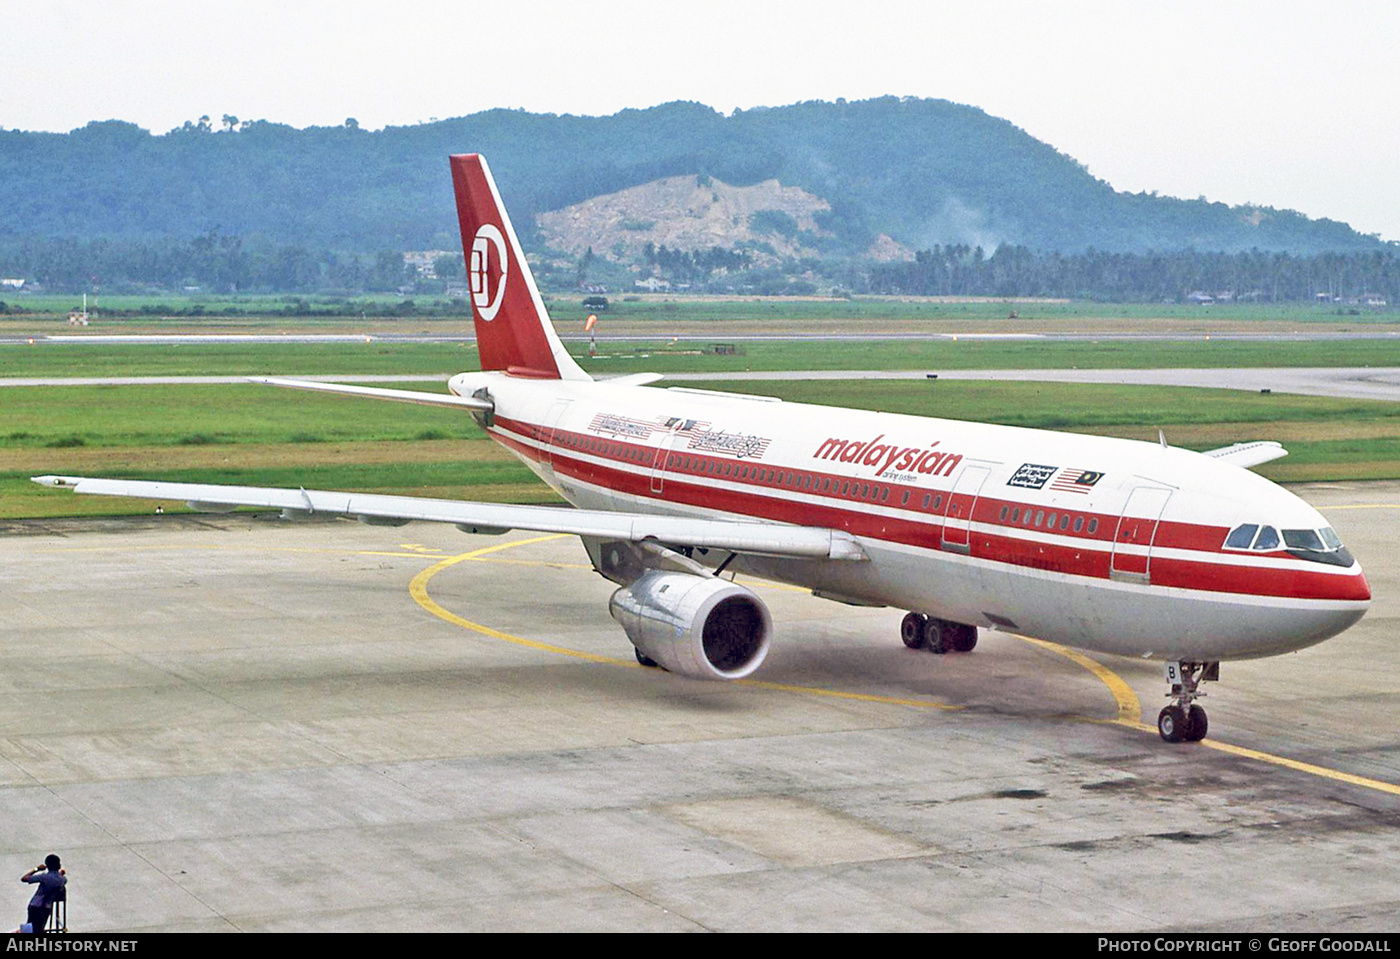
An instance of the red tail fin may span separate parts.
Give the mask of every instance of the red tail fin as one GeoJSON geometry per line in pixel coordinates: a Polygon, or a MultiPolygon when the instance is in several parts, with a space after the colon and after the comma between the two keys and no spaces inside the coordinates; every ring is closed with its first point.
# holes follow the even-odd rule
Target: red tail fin
{"type": "Polygon", "coordinates": [[[478,349],[482,370],[503,370],[517,375],[556,379],[591,379],[565,351],[552,326],[485,159],[478,154],[452,155],[450,160],[467,269],[478,349]]]}

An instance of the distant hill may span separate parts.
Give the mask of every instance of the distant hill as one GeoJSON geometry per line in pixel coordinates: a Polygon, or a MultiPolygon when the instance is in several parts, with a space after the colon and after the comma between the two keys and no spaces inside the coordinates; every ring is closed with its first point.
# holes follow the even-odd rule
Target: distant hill
{"type": "MultiPolygon", "coordinates": [[[[1295,212],[1116,192],[1071,158],[980,109],[939,100],[887,98],[858,102],[811,102],[723,115],[701,104],[679,102],[595,118],[496,110],[429,124],[369,131],[348,125],[301,129],[259,120],[222,131],[197,123],[158,136],[121,121],[96,122],[65,135],[0,130],[0,239],[65,236],[134,239],[195,236],[211,231],[274,243],[358,251],[455,248],[458,244],[446,155],[476,150],[487,155],[517,227],[535,244],[544,240],[535,217],[658,182],[717,182],[728,191],[752,186],[803,198],[800,214],[750,205],[716,189],[711,206],[746,219],[747,240],[834,255],[863,255],[874,246],[892,254],[939,244],[1016,245],[1043,251],[1284,251],[1303,254],[1381,249],[1386,245],[1337,221],[1310,219],[1295,212]]],[[[598,202],[601,253],[654,218],[642,211],[619,218],[619,208],[598,202]]],[[[676,223],[647,225],[658,236],[683,236],[676,223]]]]}

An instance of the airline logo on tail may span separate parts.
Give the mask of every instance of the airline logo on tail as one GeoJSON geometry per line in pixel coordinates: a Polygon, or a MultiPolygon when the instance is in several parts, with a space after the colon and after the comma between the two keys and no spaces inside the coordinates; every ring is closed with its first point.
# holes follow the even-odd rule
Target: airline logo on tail
{"type": "Polygon", "coordinates": [[[492,321],[499,311],[505,291],[508,272],[508,262],[504,237],[496,226],[488,223],[481,226],[476,233],[470,252],[469,272],[472,300],[479,316],[484,321],[492,321]],[[493,272],[497,274],[493,293],[490,278],[493,272]]]}
{"type": "Polygon", "coordinates": [[[486,162],[479,154],[453,155],[450,160],[479,357],[483,371],[502,371],[515,376],[586,381],[592,379],[570,357],[555,333],[486,162]]]}

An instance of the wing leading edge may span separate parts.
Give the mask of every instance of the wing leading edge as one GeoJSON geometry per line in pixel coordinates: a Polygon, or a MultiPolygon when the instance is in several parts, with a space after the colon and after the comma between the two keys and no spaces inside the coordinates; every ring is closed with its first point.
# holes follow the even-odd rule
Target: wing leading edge
{"type": "Polygon", "coordinates": [[[538,506],[499,504],[374,494],[45,475],[31,478],[33,482],[78,493],[182,501],[203,512],[225,512],[242,505],[286,510],[291,514],[345,516],[371,522],[419,521],[452,523],[468,531],[501,532],[512,529],[569,534],[639,542],[646,540],[762,555],[835,560],[867,560],[865,552],[850,534],[827,528],[538,506]]]}

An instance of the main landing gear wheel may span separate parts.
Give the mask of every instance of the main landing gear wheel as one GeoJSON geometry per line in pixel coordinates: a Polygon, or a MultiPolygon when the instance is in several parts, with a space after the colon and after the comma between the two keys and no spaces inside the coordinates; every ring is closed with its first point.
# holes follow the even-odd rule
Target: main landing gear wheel
{"type": "Polygon", "coordinates": [[[978,632],[975,626],[963,624],[957,624],[953,632],[952,648],[957,652],[970,652],[976,647],[978,639],[978,632]]]}
{"type": "Polygon", "coordinates": [[[900,627],[900,633],[901,639],[907,648],[916,649],[921,648],[923,641],[924,626],[928,618],[923,614],[915,612],[908,612],[902,621],[900,627]]]}
{"type": "Polygon", "coordinates": [[[978,632],[975,626],[943,620],[916,612],[908,612],[901,622],[900,629],[901,640],[909,649],[925,649],[936,654],[951,652],[969,652],[977,646],[978,632]]]}
{"type": "Polygon", "coordinates": [[[946,622],[935,618],[929,618],[924,625],[923,634],[923,648],[935,654],[944,654],[952,648],[949,642],[951,630],[946,622]]]}
{"type": "Polygon", "coordinates": [[[1174,702],[1162,710],[1158,718],[1158,730],[1163,740],[1170,743],[1202,741],[1208,732],[1207,712],[1193,700],[1206,695],[1198,689],[1201,682],[1218,680],[1220,663],[1167,663],[1167,677],[1172,689],[1168,695],[1174,702]]]}

